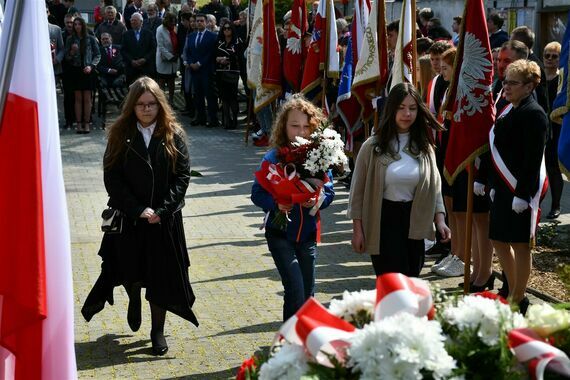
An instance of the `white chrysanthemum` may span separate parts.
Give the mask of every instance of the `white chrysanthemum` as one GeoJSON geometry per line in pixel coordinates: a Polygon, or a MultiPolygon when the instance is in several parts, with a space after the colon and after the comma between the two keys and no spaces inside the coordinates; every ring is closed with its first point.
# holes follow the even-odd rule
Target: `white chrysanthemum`
{"type": "Polygon", "coordinates": [[[361,311],[364,311],[371,316],[373,315],[376,296],[376,290],[365,291],[352,292],[344,291],[342,299],[333,299],[330,304],[329,311],[333,314],[349,322],[352,322],[354,317],[361,311]]]}
{"type": "Polygon", "coordinates": [[[300,136],[296,136],[295,138],[295,142],[291,143],[295,146],[305,145],[310,143],[310,141],[300,136]]]}
{"type": "Polygon", "coordinates": [[[570,311],[566,310],[557,310],[548,304],[534,304],[529,307],[526,317],[530,328],[534,330],[542,336],[545,337],[555,332],[570,328],[570,311]]]}
{"type": "Polygon", "coordinates": [[[491,346],[496,345],[499,341],[500,336],[514,328],[524,327],[526,323],[524,319],[520,313],[513,313],[509,305],[504,304],[498,301],[478,296],[466,296],[458,302],[457,306],[448,306],[443,312],[444,319],[450,324],[456,326],[459,330],[472,329],[478,329],[477,335],[486,345],[491,346]]]}
{"type": "Polygon", "coordinates": [[[297,380],[308,371],[308,367],[305,352],[302,346],[285,343],[277,353],[261,366],[259,374],[260,380],[280,380],[284,379],[297,380]]]}
{"type": "Polygon", "coordinates": [[[441,325],[436,321],[429,321],[425,318],[419,318],[407,313],[400,313],[393,316],[367,325],[362,329],[357,331],[351,339],[351,346],[348,351],[349,357],[349,364],[361,372],[361,379],[422,379],[422,371],[432,371],[434,380],[449,377],[456,366],[455,360],[445,351],[444,344],[445,338],[442,334],[441,325]]]}

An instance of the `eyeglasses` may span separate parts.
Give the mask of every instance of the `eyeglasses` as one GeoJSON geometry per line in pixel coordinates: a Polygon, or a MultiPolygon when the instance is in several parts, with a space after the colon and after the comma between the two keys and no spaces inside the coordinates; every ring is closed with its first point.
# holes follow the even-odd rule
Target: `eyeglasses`
{"type": "Polygon", "coordinates": [[[158,103],[156,102],[150,102],[148,103],[136,103],[135,106],[137,109],[142,110],[148,109],[153,110],[157,108],[158,107],[158,103]]]}
{"type": "Polygon", "coordinates": [[[503,87],[510,86],[517,86],[523,84],[527,84],[520,81],[508,80],[504,80],[502,81],[503,87]]]}
{"type": "Polygon", "coordinates": [[[550,54],[546,53],[545,55],[544,53],[544,58],[547,59],[558,59],[559,57],[559,55],[557,54],[550,54]]]}

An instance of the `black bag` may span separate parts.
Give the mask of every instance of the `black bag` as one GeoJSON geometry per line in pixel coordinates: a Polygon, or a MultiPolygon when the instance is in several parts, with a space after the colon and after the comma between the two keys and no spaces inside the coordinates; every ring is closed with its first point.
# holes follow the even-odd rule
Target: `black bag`
{"type": "Polygon", "coordinates": [[[125,215],[119,210],[112,208],[106,208],[102,213],[102,222],[101,229],[104,233],[111,234],[118,234],[122,232],[123,224],[125,215]]]}
{"type": "Polygon", "coordinates": [[[239,71],[229,70],[218,70],[217,73],[218,84],[221,86],[226,86],[230,87],[232,86],[236,86],[239,80],[239,71]]]}

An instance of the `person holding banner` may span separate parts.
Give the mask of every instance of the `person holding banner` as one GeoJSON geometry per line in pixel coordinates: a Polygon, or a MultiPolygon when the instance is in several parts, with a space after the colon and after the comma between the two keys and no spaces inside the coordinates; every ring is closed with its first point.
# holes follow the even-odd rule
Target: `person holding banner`
{"type": "Polygon", "coordinates": [[[379,129],[364,143],[357,158],[349,199],[347,215],[353,222],[352,247],[355,252],[370,254],[376,276],[395,271],[415,278],[419,275],[424,263],[424,239],[435,240],[436,227],[445,242],[450,240],[452,234],[445,222],[445,211],[441,190],[441,178],[437,168],[432,130],[441,131],[442,127],[428,109],[415,87],[408,83],[401,83],[394,86],[388,95],[379,129]]]}
{"type": "Polygon", "coordinates": [[[492,162],[490,199],[491,197],[489,237],[495,249],[509,284],[509,298],[519,305],[520,311],[524,314],[529,304],[525,292],[530,273],[532,260],[531,248],[538,220],[539,202],[546,189],[546,172],[544,164],[544,154],[548,124],[547,116],[532,94],[540,82],[541,75],[539,66],[535,63],[527,60],[517,60],[509,65],[506,70],[506,76],[503,82],[503,96],[512,104],[500,114],[490,133],[490,145],[492,162]]]}

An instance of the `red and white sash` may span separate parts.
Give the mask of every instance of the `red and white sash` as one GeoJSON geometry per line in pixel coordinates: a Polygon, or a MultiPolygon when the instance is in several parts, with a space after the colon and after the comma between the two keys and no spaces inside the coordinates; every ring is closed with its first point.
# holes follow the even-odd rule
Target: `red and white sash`
{"type": "MultiPolygon", "coordinates": [[[[539,181],[539,188],[532,198],[529,204],[531,211],[531,217],[530,238],[534,239],[536,231],[536,228],[540,218],[540,209],[539,205],[541,200],[545,195],[548,188],[548,182],[545,164],[544,152],[543,154],[540,168],[539,181]]],[[[506,165],[494,143],[495,137],[494,130],[495,126],[494,124],[489,133],[490,150],[493,163],[499,174],[510,190],[514,193],[517,185],[517,180],[506,165]]],[[[497,118],[498,119],[508,114],[513,108],[512,104],[509,104],[502,110],[497,118]]]]}
{"type": "Polygon", "coordinates": [[[434,116],[437,115],[437,111],[435,108],[434,98],[436,82],[440,75],[438,74],[428,83],[427,90],[427,94],[426,99],[428,107],[430,111],[434,116]]]}

